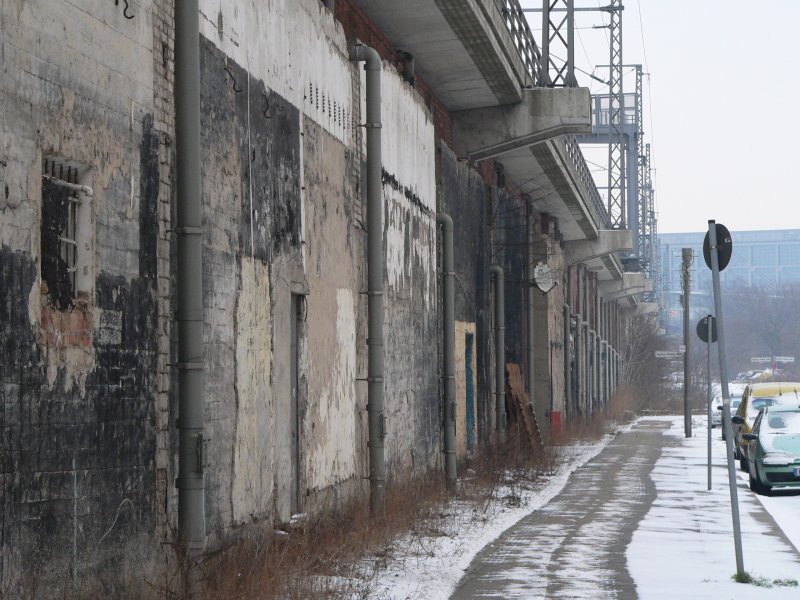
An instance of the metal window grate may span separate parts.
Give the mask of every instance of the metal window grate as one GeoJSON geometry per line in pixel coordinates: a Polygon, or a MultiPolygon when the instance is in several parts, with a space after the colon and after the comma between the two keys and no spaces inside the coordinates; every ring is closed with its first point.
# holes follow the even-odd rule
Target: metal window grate
{"type": "Polygon", "coordinates": [[[58,247],[59,255],[64,264],[69,277],[70,291],[73,298],[77,296],[77,279],[79,246],[78,241],[78,213],[80,205],[90,188],[79,184],[79,166],[55,159],[45,158],[43,166],[43,179],[68,190],[66,211],[64,222],[60,224],[60,234],[58,238],[58,247]]]}

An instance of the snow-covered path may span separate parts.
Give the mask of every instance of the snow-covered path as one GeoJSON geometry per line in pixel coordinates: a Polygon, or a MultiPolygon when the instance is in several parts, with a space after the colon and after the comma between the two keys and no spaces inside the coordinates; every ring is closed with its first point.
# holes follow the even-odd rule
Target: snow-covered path
{"type": "Polygon", "coordinates": [[[707,430],[703,421],[695,418],[693,438],[685,439],[682,419],[674,419],[668,434],[675,442],[666,446],[651,475],[657,489],[657,498],[652,508],[634,535],[627,552],[629,568],[642,599],[715,598],[800,598],[800,587],[763,586],[776,580],[800,579],[800,526],[800,494],[779,492],[773,497],[758,496],[749,490],[746,475],[737,469],[739,505],[745,570],[760,581],[762,585],[739,585],[730,579],[736,571],[725,450],[719,429],[713,430],[712,455],[712,489],[707,491],[707,430]]]}
{"type": "MultiPolygon", "coordinates": [[[[623,431],[644,427],[660,430],[661,453],[645,482],[634,481],[623,472],[614,477],[622,488],[628,488],[630,503],[642,502],[642,514],[630,511],[632,523],[614,522],[614,513],[625,506],[624,494],[611,501],[612,506],[595,506],[599,519],[573,534],[576,544],[553,552],[554,540],[559,537],[557,518],[571,509],[564,504],[562,492],[603,464],[605,448],[616,438],[608,436],[595,445],[575,447],[566,466],[540,488],[526,494],[522,508],[501,508],[488,520],[429,541],[425,552],[405,556],[401,564],[392,564],[379,575],[377,597],[432,600],[451,597],[474,557],[489,555],[488,549],[478,554],[494,540],[499,547],[506,538],[515,541],[502,549],[510,568],[504,576],[510,585],[497,585],[494,597],[545,598],[702,598],[721,599],[800,598],[800,587],[775,584],[775,580],[800,580],[800,494],[793,492],[767,498],[756,496],[747,487],[746,476],[739,475],[739,492],[745,567],[762,585],[733,583],[735,565],[724,444],[719,438],[719,429],[714,430],[712,491],[706,489],[706,431],[703,419],[694,418],[694,438],[683,438],[683,417],[646,417],[623,431]],[[514,538],[514,531],[522,531],[537,513],[548,516],[554,527],[533,528],[514,538]],[[618,555],[616,567],[609,569],[609,554],[618,555]],[[614,526],[630,529],[623,535],[614,535],[614,526]]],[[[478,587],[461,586],[461,597],[481,597],[478,587]]],[[[641,455],[632,452],[632,465],[653,448],[642,448],[641,455]]],[[[491,586],[481,592],[489,595],[491,586]]]]}

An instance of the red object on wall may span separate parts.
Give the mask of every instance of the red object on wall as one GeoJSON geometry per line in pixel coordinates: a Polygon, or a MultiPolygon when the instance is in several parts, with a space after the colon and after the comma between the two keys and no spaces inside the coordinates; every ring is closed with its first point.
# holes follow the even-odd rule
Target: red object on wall
{"type": "Polygon", "coordinates": [[[553,434],[560,434],[562,425],[561,415],[561,411],[551,411],[550,416],[551,426],[551,430],[553,434]]]}

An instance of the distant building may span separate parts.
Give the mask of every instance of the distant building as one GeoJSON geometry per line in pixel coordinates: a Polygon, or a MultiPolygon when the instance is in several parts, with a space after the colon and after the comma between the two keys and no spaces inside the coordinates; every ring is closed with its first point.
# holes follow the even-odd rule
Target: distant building
{"type": "MultiPolygon", "coordinates": [[[[733,251],[730,263],[721,273],[721,285],[728,286],[769,287],[800,283],[800,229],[732,232],[733,251]]],[[[691,268],[691,306],[692,320],[713,311],[711,274],[702,257],[702,248],[705,232],[659,234],[660,263],[664,313],[664,325],[668,333],[678,333],[682,325],[682,316],[680,300],[681,286],[681,248],[693,248],[695,258],[691,268]]]]}

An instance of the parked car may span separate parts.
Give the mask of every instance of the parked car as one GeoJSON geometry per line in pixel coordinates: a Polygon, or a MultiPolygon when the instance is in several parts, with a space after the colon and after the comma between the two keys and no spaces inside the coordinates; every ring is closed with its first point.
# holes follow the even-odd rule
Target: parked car
{"type": "MultiPolygon", "coordinates": [[[[735,381],[728,384],[729,392],[731,399],[731,415],[734,415],[741,401],[743,393],[747,386],[747,384],[735,381]]],[[[720,410],[720,416],[722,413],[722,404],[721,397],[716,409],[720,410]]],[[[725,440],[725,431],[724,427],[721,427],[722,431],[720,439],[725,440]]]]}
{"type": "Polygon", "coordinates": [[[760,411],[764,408],[778,404],[788,404],[800,408],[800,383],[793,382],[748,383],[736,412],[736,418],[732,418],[732,423],[734,439],[734,452],[735,458],[739,459],[742,470],[746,470],[746,449],[748,442],[742,435],[751,433],[752,426],[760,411]]]}
{"type": "Polygon", "coordinates": [[[748,471],[750,488],[754,492],[768,494],[773,487],[800,487],[800,406],[775,404],[764,408],[756,418],[751,433],[743,434],[744,440],[748,442],[745,456],[746,470],[748,471]]]}
{"type": "Polygon", "coordinates": [[[722,409],[722,395],[715,395],[711,402],[711,427],[713,428],[721,425],[722,409]]]}

